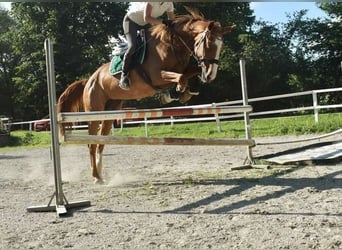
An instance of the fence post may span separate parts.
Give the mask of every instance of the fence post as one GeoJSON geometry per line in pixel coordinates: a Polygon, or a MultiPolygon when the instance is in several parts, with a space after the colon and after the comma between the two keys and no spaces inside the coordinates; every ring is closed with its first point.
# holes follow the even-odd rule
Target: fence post
{"type": "Polygon", "coordinates": [[[144,117],[145,131],[145,136],[148,137],[149,137],[148,132],[147,118],[148,117],[144,117]]]}
{"type": "MultiPolygon", "coordinates": [[[[216,113],[215,115],[214,113],[214,115],[216,119],[216,123],[218,132],[220,133],[222,130],[220,121],[219,116],[220,115],[216,113]]],[[[212,105],[215,109],[217,107],[216,103],[213,103],[212,105]]]]}
{"type": "Polygon", "coordinates": [[[29,133],[31,134],[33,130],[32,128],[33,126],[32,127],[33,122],[30,122],[29,125],[29,133]]]}
{"type": "Polygon", "coordinates": [[[122,119],[120,119],[120,132],[124,131],[123,130],[123,124],[124,120],[122,119]]]}
{"type": "Polygon", "coordinates": [[[172,128],[174,125],[174,116],[170,116],[171,123],[170,121],[170,124],[172,128]]]}
{"type": "Polygon", "coordinates": [[[113,122],[112,125],[112,130],[111,128],[112,134],[113,135],[115,135],[115,122],[113,122]]]}
{"type": "Polygon", "coordinates": [[[318,123],[319,119],[319,112],[318,107],[317,109],[318,103],[317,92],[313,91],[312,94],[313,99],[313,103],[314,115],[315,123],[318,123]]]}

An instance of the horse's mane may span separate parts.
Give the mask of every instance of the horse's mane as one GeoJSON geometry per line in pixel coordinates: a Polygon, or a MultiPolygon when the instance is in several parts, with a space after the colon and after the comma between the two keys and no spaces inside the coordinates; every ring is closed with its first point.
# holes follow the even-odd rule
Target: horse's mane
{"type": "MultiPolygon", "coordinates": [[[[186,26],[190,26],[191,23],[195,21],[205,21],[205,19],[203,15],[196,10],[188,7],[185,7],[190,14],[186,15],[179,15],[175,17],[175,21],[174,19],[173,22],[175,26],[180,25],[185,25],[185,28],[187,30],[190,28],[186,26]]],[[[157,25],[156,25],[151,28],[151,36],[152,36],[156,38],[165,43],[170,43],[170,31],[165,25],[161,24],[157,25]]]]}

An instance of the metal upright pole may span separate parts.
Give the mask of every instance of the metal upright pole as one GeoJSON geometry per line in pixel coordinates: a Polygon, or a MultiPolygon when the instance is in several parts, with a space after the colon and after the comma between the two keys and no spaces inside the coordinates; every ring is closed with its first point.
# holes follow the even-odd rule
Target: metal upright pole
{"type": "Polygon", "coordinates": [[[56,99],[55,80],[54,63],[53,50],[53,46],[50,39],[46,39],[45,42],[46,59],[47,77],[48,96],[49,102],[49,110],[51,126],[52,140],[53,161],[54,169],[55,185],[56,205],[57,213],[66,213],[66,210],[64,206],[64,195],[62,187],[61,171],[60,150],[59,146],[57,126],[56,99]]]}
{"type": "Polygon", "coordinates": [[[56,211],[58,215],[63,215],[67,213],[67,208],[70,207],[86,206],[90,206],[90,201],[83,201],[75,203],[70,203],[67,201],[63,192],[62,183],[60,152],[59,142],[56,103],[55,77],[54,64],[53,51],[53,47],[50,39],[46,39],[44,45],[46,53],[47,80],[48,93],[49,109],[51,129],[51,139],[54,173],[55,191],[50,200],[47,206],[40,206],[28,207],[27,211],[31,212],[35,212],[56,211]],[[50,204],[55,196],[56,201],[56,205],[54,206],[50,204]]]}
{"type": "MultiPolygon", "coordinates": [[[[247,83],[246,78],[245,59],[240,59],[240,68],[241,80],[242,96],[243,104],[244,106],[248,105],[247,83]]],[[[244,112],[244,117],[245,129],[246,139],[250,140],[252,139],[251,124],[250,126],[249,112],[244,112]]],[[[247,155],[249,163],[249,164],[253,164],[254,162],[252,151],[252,147],[251,146],[247,146],[247,155]]]]}

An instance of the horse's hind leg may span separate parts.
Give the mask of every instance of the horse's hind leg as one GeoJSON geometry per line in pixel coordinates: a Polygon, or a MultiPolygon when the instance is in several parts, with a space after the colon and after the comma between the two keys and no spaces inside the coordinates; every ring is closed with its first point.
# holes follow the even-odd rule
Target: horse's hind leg
{"type": "MultiPolygon", "coordinates": [[[[103,180],[103,164],[102,160],[103,156],[104,144],[99,144],[97,145],[96,164],[97,172],[101,180],[103,180]]],[[[108,135],[113,125],[113,121],[111,120],[107,120],[102,122],[101,130],[100,134],[104,136],[108,135]]],[[[107,102],[105,110],[118,110],[122,108],[122,101],[117,101],[111,100],[107,102]]]]}

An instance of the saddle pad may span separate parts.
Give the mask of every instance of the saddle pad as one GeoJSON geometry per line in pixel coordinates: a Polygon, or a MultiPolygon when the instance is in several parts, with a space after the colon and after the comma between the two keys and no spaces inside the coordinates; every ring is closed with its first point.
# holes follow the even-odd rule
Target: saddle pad
{"type": "Polygon", "coordinates": [[[123,60],[120,55],[116,55],[112,58],[109,69],[109,73],[112,75],[114,75],[122,71],[123,61],[123,60]]]}
{"type": "MultiPolygon", "coordinates": [[[[146,49],[146,40],[139,37],[138,37],[137,41],[138,47],[139,48],[135,55],[133,55],[133,61],[135,61],[135,65],[138,64],[142,64],[144,60],[146,49]]],[[[123,55],[116,55],[112,58],[109,69],[109,73],[112,75],[114,75],[122,71],[123,61],[123,55]]]]}

